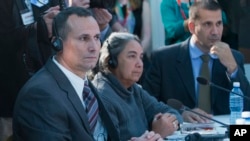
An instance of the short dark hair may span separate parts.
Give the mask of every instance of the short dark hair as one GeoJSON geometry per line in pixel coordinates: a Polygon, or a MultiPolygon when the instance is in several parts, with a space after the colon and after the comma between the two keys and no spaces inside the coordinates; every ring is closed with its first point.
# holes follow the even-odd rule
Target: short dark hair
{"type": "Polygon", "coordinates": [[[189,19],[192,20],[196,20],[200,18],[199,11],[201,9],[209,10],[214,11],[221,10],[221,7],[217,1],[213,0],[203,0],[195,2],[190,8],[189,11],[189,19]]]}
{"type": "Polygon", "coordinates": [[[92,16],[93,17],[92,13],[88,10],[84,8],[80,7],[68,7],[56,15],[53,20],[52,32],[53,36],[58,36],[63,40],[65,40],[69,32],[70,30],[71,32],[71,27],[69,26],[68,21],[69,16],[74,15],[76,15],[80,17],[88,17],[92,16]]]}

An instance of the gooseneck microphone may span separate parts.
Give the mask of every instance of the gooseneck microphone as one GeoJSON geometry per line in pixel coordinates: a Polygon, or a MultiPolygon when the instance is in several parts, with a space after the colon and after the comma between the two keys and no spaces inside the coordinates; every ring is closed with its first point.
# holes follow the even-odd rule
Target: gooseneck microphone
{"type": "Polygon", "coordinates": [[[238,94],[240,93],[233,92],[230,90],[222,87],[211,82],[210,82],[206,79],[202,77],[197,77],[197,79],[195,80],[197,80],[199,84],[206,85],[208,85],[219,89],[227,92],[232,93],[239,96],[243,97],[245,99],[250,100],[250,97],[248,97],[244,95],[238,94]]]}
{"type": "Polygon", "coordinates": [[[209,120],[213,121],[222,125],[227,128],[228,128],[229,125],[226,124],[212,118],[208,117],[204,115],[194,111],[188,107],[182,104],[183,103],[178,100],[174,99],[169,99],[167,102],[167,104],[174,108],[174,109],[184,111],[188,111],[200,116],[209,120]]]}
{"type": "Polygon", "coordinates": [[[169,99],[167,102],[167,104],[177,110],[186,111],[188,111],[200,116],[207,119],[215,122],[221,125],[227,129],[228,130],[224,133],[226,134],[218,134],[214,136],[213,134],[212,136],[208,134],[209,135],[202,135],[198,133],[190,134],[185,137],[185,141],[199,141],[203,140],[201,141],[219,140],[223,139],[227,137],[231,137],[229,135],[229,129],[230,131],[229,125],[226,124],[212,118],[206,116],[194,111],[188,107],[184,105],[183,104],[183,103],[178,100],[174,99],[169,99]]]}

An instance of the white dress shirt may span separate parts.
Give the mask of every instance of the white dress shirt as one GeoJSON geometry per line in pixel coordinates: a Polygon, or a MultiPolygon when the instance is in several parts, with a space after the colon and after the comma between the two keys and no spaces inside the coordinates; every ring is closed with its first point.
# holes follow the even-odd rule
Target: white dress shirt
{"type": "MultiPolygon", "coordinates": [[[[88,81],[86,77],[84,79],[78,76],[72,72],[70,71],[59,63],[55,58],[55,56],[53,56],[53,61],[66,76],[75,90],[81,102],[85,110],[86,108],[86,106],[83,100],[82,93],[83,93],[84,83],[86,81],[88,81]]],[[[96,141],[106,141],[107,139],[107,132],[101,120],[100,116],[98,116],[98,120],[93,134],[96,141]]],[[[83,112],[85,112],[84,110],[83,112]]]]}

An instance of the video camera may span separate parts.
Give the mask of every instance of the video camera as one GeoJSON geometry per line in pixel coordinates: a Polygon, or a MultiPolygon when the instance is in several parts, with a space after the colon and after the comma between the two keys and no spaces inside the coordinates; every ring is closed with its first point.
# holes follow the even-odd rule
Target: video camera
{"type": "Polygon", "coordinates": [[[111,9],[115,6],[116,0],[90,0],[90,8],[100,8],[111,9]]]}
{"type": "MultiPolygon", "coordinates": [[[[90,0],[90,8],[98,8],[111,9],[115,6],[116,0],[90,0]]],[[[67,7],[65,1],[66,0],[59,0],[60,11],[61,10],[62,10],[66,8],[67,7]]]]}

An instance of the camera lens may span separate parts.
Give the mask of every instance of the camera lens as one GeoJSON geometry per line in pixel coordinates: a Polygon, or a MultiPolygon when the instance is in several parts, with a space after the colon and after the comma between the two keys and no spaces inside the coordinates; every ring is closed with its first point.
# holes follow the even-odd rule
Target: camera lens
{"type": "Polygon", "coordinates": [[[90,0],[90,8],[99,8],[112,9],[115,5],[116,0],[90,0]]]}

